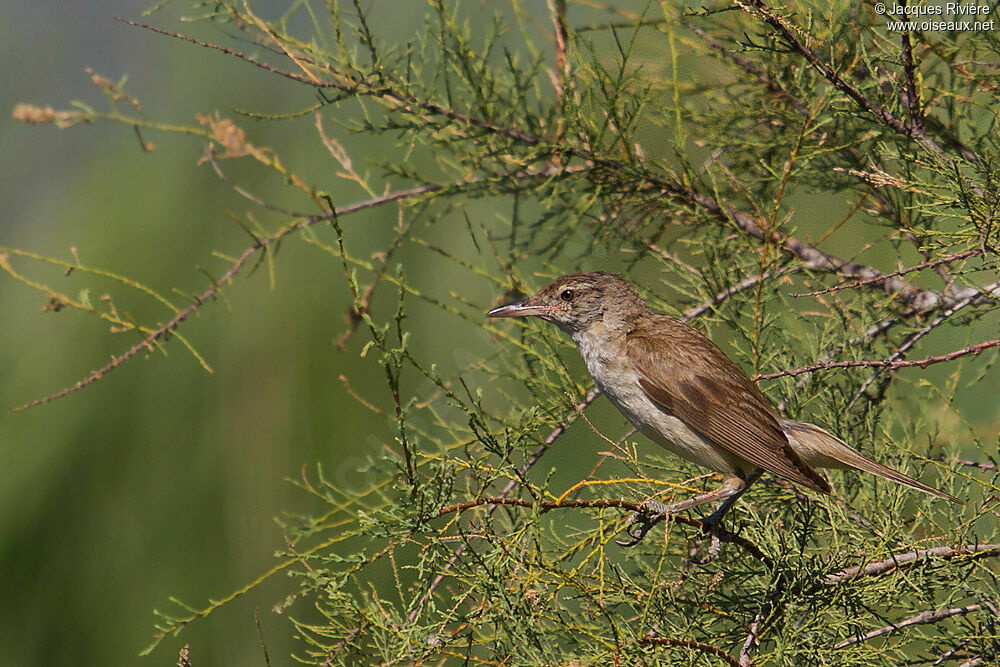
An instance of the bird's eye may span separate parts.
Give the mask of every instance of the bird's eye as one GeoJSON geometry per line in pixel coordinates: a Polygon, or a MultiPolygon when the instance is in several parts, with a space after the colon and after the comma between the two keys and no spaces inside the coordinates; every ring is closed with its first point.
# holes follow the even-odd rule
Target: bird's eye
{"type": "Polygon", "coordinates": [[[574,295],[573,291],[569,289],[563,290],[560,295],[560,298],[565,301],[570,301],[573,299],[574,295]]]}

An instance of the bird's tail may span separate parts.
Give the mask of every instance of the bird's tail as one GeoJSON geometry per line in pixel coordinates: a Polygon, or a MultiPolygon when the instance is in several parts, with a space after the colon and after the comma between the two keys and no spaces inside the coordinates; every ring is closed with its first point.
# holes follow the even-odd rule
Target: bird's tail
{"type": "Polygon", "coordinates": [[[815,425],[791,420],[781,420],[781,426],[796,453],[811,467],[830,468],[852,468],[868,472],[897,483],[952,502],[964,504],[964,502],[953,496],[912,478],[867,457],[853,449],[843,441],[815,425]]]}

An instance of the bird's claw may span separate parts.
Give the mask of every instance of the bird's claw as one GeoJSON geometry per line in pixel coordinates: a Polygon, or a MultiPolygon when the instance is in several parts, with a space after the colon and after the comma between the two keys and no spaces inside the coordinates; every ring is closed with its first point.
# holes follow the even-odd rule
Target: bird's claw
{"type": "Polygon", "coordinates": [[[615,540],[619,546],[627,548],[639,544],[645,536],[656,524],[665,519],[667,513],[665,508],[653,504],[654,514],[647,511],[637,511],[632,513],[625,522],[625,531],[631,539],[627,540],[615,540]]]}
{"type": "MultiPolygon", "coordinates": [[[[618,545],[625,548],[632,547],[640,543],[649,531],[670,514],[670,508],[663,504],[650,502],[645,504],[641,510],[632,513],[625,522],[625,533],[631,538],[627,540],[615,540],[618,545]]],[[[724,543],[730,542],[739,534],[743,527],[742,522],[738,523],[734,532],[729,530],[723,525],[723,517],[714,512],[701,520],[703,532],[707,534],[711,540],[707,556],[698,563],[703,564],[711,563],[720,554],[724,543]]]]}
{"type": "Polygon", "coordinates": [[[735,533],[730,531],[723,524],[722,518],[713,514],[701,520],[703,531],[709,534],[711,540],[707,556],[697,562],[702,565],[707,564],[711,562],[720,555],[723,544],[732,540],[742,529],[742,523],[737,525],[735,533]]]}

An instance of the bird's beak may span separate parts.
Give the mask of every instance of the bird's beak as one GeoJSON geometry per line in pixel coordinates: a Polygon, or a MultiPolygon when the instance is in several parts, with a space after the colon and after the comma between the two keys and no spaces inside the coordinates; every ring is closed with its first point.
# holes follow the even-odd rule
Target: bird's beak
{"type": "Polygon", "coordinates": [[[486,314],[487,317],[495,318],[506,317],[517,317],[542,316],[548,313],[552,309],[547,306],[536,305],[529,303],[531,299],[521,301],[501,306],[493,309],[486,314]]]}

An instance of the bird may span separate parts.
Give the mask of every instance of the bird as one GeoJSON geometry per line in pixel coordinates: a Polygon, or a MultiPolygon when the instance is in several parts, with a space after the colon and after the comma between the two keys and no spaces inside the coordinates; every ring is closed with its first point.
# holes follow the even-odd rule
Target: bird
{"type": "Polygon", "coordinates": [[[869,458],[819,426],[781,417],[751,379],[706,335],[677,318],[651,311],[634,285],[612,273],[597,271],[561,275],[531,297],[491,309],[487,318],[536,317],[554,324],[573,339],[599,391],[608,398],[640,433],[675,454],[723,476],[719,488],[668,505],[648,502],[625,522],[629,539],[618,543],[625,547],[637,545],[655,524],[670,515],[707,503],[721,501],[717,509],[701,522],[712,533],[714,553],[731,534],[723,527],[723,517],[736,501],[765,471],[821,494],[831,494],[831,486],[816,468],[845,468],[863,471],[942,499],[961,504],[961,500],[869,458]]]}

